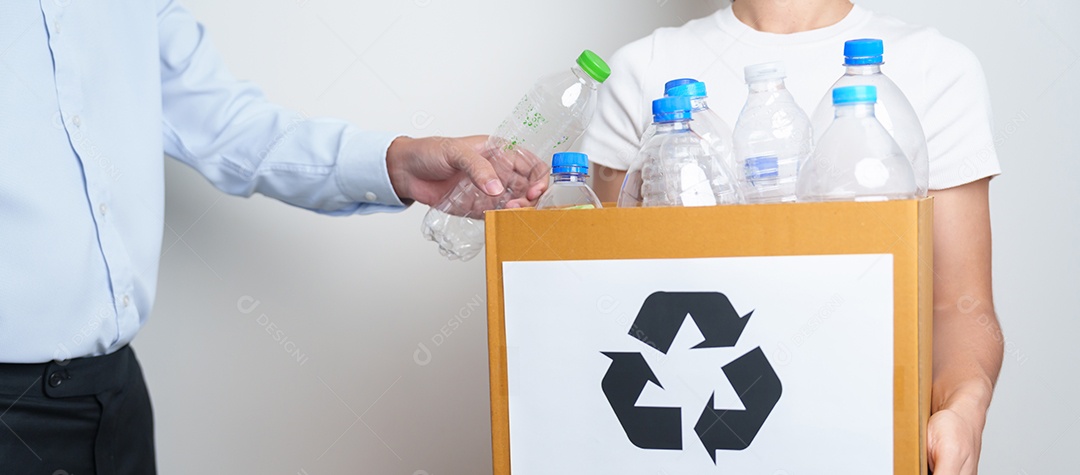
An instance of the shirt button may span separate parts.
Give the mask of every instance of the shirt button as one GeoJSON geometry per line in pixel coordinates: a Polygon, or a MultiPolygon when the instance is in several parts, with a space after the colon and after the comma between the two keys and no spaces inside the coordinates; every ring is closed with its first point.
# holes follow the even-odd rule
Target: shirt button
{"type": "Polygon", "coordinates": [[[59,21],[55,21],[53,25],[53,34],[55,35],[59,35],[61,31],[61,29],[59,21]]]}
{"type": "Polygon", "coordinates": [[[126,308],[127,307],[129,306],[130,302],[130,298],[128,295],[124,295],[122,299],[122,306],[126,308]]]}
{"type": "Polygon", "coordinates": [[[106,204],[102,203],[100,203],[98,208],[101,215],[105,215],[107,210],[107,208],[106,204]]]}
{"type": "Polygon", "coordinates": [[[373,192],[368,191],[370,192],[366,192],[364,196],[366,201],[371,202],[375,202],[377,199],[377,195],[373,192]]]}
{"type": "Polygon", "coordinates": [[[79,115],[75,115],[72,119],[73,124],[77,127],[81,127],[81,119],[79,115]]]}

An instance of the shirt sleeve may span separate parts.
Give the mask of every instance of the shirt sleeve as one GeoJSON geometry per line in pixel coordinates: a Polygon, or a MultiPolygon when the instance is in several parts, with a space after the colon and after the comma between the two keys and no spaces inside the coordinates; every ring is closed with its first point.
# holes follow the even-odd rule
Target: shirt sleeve
{"type": "Polygon", "coordinates": [[[195,168],[221,191],[245,197],[257,192],[296,206],[331,215],[341,215],[403,210],[405,206],[393,190],[386,167],[385,153],[397,134],[363,131],[344,121],[314,118],[270,103],[255,85],[232,77],[208,38],[204,26],[196,21],[192,14],[175,0],[166,0],[158,14],[163,118],[164,152],[195,168]]]}
{"type": "Polygon", "coordinates": [[[626,45],[613,54],[609,63],[612,73],[609,79],[600,87],[595,115],[581,140],[581,150],[589,155],[590,161],[613,169],[624,170],[629,168],[639,148],[640,137],[647,126],[643,100],[643,73],[652,64],[652,35],[626,45]]]}
{"type": "Polygon", "coordinates": [[[930,162],[930,190],[941,190],[965,184],[1001,173],[994,141],[990,99],[986,80],[981,65],[975,55],[962,44],[937,34],[937,45],[931,49],[933,60],[927,69],[927,107],[923,119],[930,162]]]}

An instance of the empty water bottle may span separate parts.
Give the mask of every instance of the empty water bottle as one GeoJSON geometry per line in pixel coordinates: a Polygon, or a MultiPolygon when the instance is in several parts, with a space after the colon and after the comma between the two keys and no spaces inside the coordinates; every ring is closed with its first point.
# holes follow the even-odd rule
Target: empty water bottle
{"type": "Polygon", "coordinates": [[[657,133],[642,147],[627,173],[617,203],[618,207],[661,206],[701,206],[735,204],[743,202],[738,188],[722,159],[708,143],[691,129],[692,103],[688,97],[677,96],[654,100],[652,106],[657,133]]]}
{"type": "Polygon", "coordinates": [[[915,198],[917,188],[912,166],[897,143],[875,117],[876,87],[863,85],[837,88],[831,92],[835,109],[834,120],[822,136],[811,158],[802,169],[798,179],[798,197],[800,201],[878,201],[915,198]]]}
{"type": "MultiPolygon", "coordinates": [[[[905,155],[912,163],[918,187],[917,195],[923,197],[927,195],[929,181],[929,161],[925,136],[919,119],[912,105],[897,85],[880,71],[883,61],[883,42],[878,39],[858,39],[845,42],[844,51],[846,73],[835,82],[832,88],[856,85],[871,85],[877,88],[877,103],[874,111],[877,119],[899,144],[905,155]]],[[[831,93],[826,93],[815,111],[812,124],[819,139],[825,128],[833,121],[833,111],[831,93]]]]}
{"type": "Polygon", "coordinates": [[[547,176],[547,159],[551,154],[567,150],[583,132],[592,118],[595,107],[597,89],[610,75],[610,68],[598,55],[586,49],[577,59],[576,64],[564,71],[538,81],[490,137],[484,155],[489,158],[506,190],[500,197],[490,197],[465,178],[427,213],[422,228],[424,236],[439,245],[441,253],[451,259],[469,260],[481,252],[484,242],[483,211],[504,207],[509,200],[522,198],[531,184],[547,176]]]}
{"type": "MultiPolygon", "coordinates": [[[[707,103],[708,95],[705,83],[691,78],[683,78],[669,81],[665,84],[665,96],[684,96],[691,99],[693,120],[691,124],[691,129],[706,140],[723,159],[730,169],[734,169],[733,157],[732,132],[727,123],[714,111],[710,109],[707,103]]],[[[655,134],[655,124],[650,124],[643,135],[640,142],[642,145],[655,134]]]]}
{"type": "Polygon", "coordinates": [[[749,91],[747,100],[736,123],[733,135],[735,158],[735,171],[741,191],[748,203],[791,202],[796,200],[795,188],[800,166],[804,163],[811,153],[813,140],[809,118],[797,104],[785,85],[786,72],[783,63],[774,62],[747,66],[744,70],[745,78],[749,91]]]}
{"type": "Polygon", "coordinates": [[[602,204],[594,192],[587,184],[589,160],[587,154],[574,152],[561,152],[554,155],[552,159],[552,184],[541,197],[535,209],[585,209],[602,208],[602,204]]]}
{"type": "MultiPolygon", "coordinates": [[[[689,78],[683,78],[679,79],[676,79],[666,82],[664,88],[664,97],[671,97],[671,91],[676,87],[695,82],[697,82],[697,80],[689,78]]],[[[639,148],[655,135],[656,131],[656,123],[651,120],[639,140],[639,148]]]]}

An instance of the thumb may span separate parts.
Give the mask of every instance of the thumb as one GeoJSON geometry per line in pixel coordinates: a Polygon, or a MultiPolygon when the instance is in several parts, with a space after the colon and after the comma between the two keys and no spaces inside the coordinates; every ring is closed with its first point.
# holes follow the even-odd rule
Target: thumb
{"type": "Polygon", "coordinates": [[[491,196],[497,196],[503,193],[505,189],[494,168],[488,160],[470,147],[464,147],[455,142],[446,151],[446,159],[448,164],[455,169],[462,171],[466,174],[476,187],[491,196]]]}

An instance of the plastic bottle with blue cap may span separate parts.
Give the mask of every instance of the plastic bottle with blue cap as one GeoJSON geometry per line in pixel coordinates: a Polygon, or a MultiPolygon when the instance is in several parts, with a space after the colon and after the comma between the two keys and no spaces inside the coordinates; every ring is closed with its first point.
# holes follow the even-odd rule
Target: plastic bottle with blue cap
{"type": "Polygon", "coordinates": [[[732,175],[722,159],[705,139],[691,129],[693,107],[691,99],[685,96],[674,96],[654,100],[652,106],[656,132],[642,147],[627,172],[616,204],[620,207],[684,206],[703,206],[737,204],[744,202],[732,175]]]}
{"type": "Polygon", "coordinates": [[[896,84],[882,72],[884,53],[883,41],[879,39],[855,39],[844,42],[845,72],[833,85],[829,92],[825,94],[814,113],[812,122],[818,139],[833,119],[833,110],[831,90],[842,87],[857,85],[871,85],[876,87],[878,100],[875,109],[877,119],[898,143],[913,166],[918,186],[917,196],[923,197],[927,196],[929,181],[929,159],[925,135],[918,116],[910,102],[896,84]]]}
{"type": "Polygon", "coordinates": [[[767,203],[792,202],[796,200],[795,189],[799,169],[811,154],[813,136],[808,116],[797,104],[785,84],[786,72],[783,62],[773,62],[747,66],[743,69],[748,88],[748,97],[736,123],[733,133],[734,159],[734,169],[740,188],[748,203],[767,203]]]}
{"type": "MultiPolygon", "coordinates": [[[[665,97],[676,96],[685,96],[691,98],[693,122],[690,127],[709,143],[713,148],[725,161],[731,170],[734,165],[732,158],[733,149],[731,140],[732,134],[731,129],[725,121],[708,106],[708,91],[705,83],[691,78],[682,78],[669,81],[665,84],[665,97]]],[[[641,138],[640,143],[642,145],[655,134],[655,124],[650,124],[641,138]]]]}
{"type": "MultiPolygon", "coordinates": [[[[681,86],[697,82],[700,82],[695,79],[689,78],[681,78],[668,81],[664,86],[664,93],[663,97],[672,97],[671,91],[681,86]]],[[[645,144],[651,137],[655,135],[656,129],[656,123],[651,120],[639,139],[639,148],[645,144]]]]}
{"type": "Polygon", "coordinates": [[[572,152],[555,153],[552,159],[552,183],[539,200],[536,209],[595,209],[602,208],[602,203],[587,183],[589,162],[588,156],[584,153],[572,152]]]}
{"type": "Polygon", "coordinates": [[[823,134],[812,155],[800,172],[797,184],[798,201],[882,201],[914,198],[918,190],[913,168],[899,145],[875,117],[875,104],[877,100],[876,86],[860,85],[833,89],[831,95],[834,106],[834,120],[823,134]]]}
{"type": "Polygon", "coordinates": [[[506,191],[498,197],[490,197],[465,178],[426,214],[422,229],[425,237],[439,245],[441,253],[449,259],[469,260],[479,254],[484,246],[483,211],[503,208],[509,201],[523,197],[530,185],[548,175],[548,159],[552,154],[566,150],[580,137],[591,120],[595,109],[598,88],[611,74],[610,68],[598,55],[586,49],[577,59],[575,64],[560,72],[541,79],[523,97],[490,137],[484,154],[491,162],[506,191]]]}

